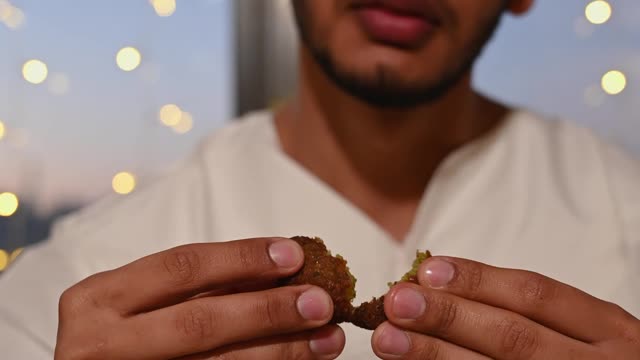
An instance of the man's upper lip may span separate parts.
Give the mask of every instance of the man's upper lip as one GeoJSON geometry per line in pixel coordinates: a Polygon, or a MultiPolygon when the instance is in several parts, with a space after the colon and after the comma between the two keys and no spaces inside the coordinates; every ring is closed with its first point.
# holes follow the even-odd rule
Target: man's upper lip
{"type": "Polygon", "coordinates": [[[368,7],[378,7],[385,8],[398,13],[421,17],[434,24],[440,24],[442,19],[429,0],[353,0],[351,6],[355,8],[368,7]]]}

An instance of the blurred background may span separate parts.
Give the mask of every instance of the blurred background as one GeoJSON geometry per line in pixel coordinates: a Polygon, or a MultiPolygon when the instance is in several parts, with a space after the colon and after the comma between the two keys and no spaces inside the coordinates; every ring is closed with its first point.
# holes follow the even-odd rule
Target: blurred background
{"type": "MultiPolygon", "coordinates": [[[[203,137],[245,112],[271,105],[289,94],[295,85],[296,39],[288,0],[133,0],[87,1],[0,0],[0,273],[17,258],[24,247],[46,239],[54,220],[106,196],[126,196],[164,173],[190,153],[203,137]]],[[[522,18],[507,17],[476,68],[475,85],[480,90],[505,102],[583,124],[640,157],[640,2],[636,0],[538,0],[533,12],[522,18]]]]}

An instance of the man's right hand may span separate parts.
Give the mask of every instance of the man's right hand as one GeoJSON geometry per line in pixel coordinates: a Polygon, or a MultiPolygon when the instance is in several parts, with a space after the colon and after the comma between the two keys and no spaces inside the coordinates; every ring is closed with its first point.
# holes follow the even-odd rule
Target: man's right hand
{"type": "Polygon", "coordinates": [[[304,255],[301,248],[292,240],[276,238],[272,239],[253,239],[230,242],[186,245],[145,257],[123,267],[91,276],[65,291],[60,299],[58,335],[55,356],[57,360],[101,359],[259,359],[332,359],[337,357],[343,349],[345,341],[344,334],[338,326],[327,325],[333,314],[333,304],[328,294],[318,287],[304,286],[271,288],[276,279],[292,275],[302,267],[304,255]],[[264,289],[259,291],[238,291],[245,286],[264,289]]]}

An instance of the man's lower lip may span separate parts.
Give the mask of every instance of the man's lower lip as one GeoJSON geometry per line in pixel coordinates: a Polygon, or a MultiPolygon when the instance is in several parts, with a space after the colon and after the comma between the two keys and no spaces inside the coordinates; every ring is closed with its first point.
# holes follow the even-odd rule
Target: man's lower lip
{"type": "Polygon", "coordinates": [[[399,14],[380,7],[363,7],[355,10],[359,22],[362,27],[369,37],[375,40],[399,46],[406,47],[414,46],[419,43],[434,29],[434,25],[422,17],[416,16],[399,14]]]}

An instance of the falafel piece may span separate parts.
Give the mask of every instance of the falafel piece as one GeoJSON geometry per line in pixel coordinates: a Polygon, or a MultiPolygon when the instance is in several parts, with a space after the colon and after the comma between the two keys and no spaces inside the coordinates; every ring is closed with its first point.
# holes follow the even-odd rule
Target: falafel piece
{"type": "MultiPolygon", "coordinates": [[[[384,310],[384,296],[381,296],[354,308],[352,302],[356,295],[356,279],[350,272],[346,260],[339,255],[333,256],[324,243],[322,239],[299,236],[291,238],[302,247],[305,257],[304,265],[297,273],[290,277],[283,279],[279,282],[279,286],[285,286],[309,284],[321,287],[331,295],[334,306],[334,313],[330,323],[335,324],[349,322],[364,329],[373,330],[387,320],[384,310]]],[[[409,282],[418,283],[417,272],[421,263],[431,256],[430,252],[417,252],[412,267],[399,281],[387,284],[391,287],[401,282],[409,282]]]]}
{"type": "Polygon", "coordinates": [[[292,276],[283,280],[281,285],[298,285],[309,284],[318,286],[327,291],[333,300],[334,308],[334,312],[333,317],[330,323],[337,324],[349,321],[353,310],[352,302],[356,295],[355,289],[356,279],[350,272],[346,261],[339,255],[333,256],[321,239],[298,236],[291,239],[295,241],[302,247],[305,257],[305,261],[301,270],[292,276]]]}
{"type": "MultiPolygon", "coordinates": [[[[380,325],[387,320],[384,310],[384,295],[362,304],[354,309],[350,322],[359,327],[370,330],[374,330],[380,325]]],[[[432,255],[429,251],[423,252],[417,251],[415,259],[410,270],[399,281],[387,284],[391,287],[401,282],[407,282],[418,283],[417,274],[420,265],[432,255]]]]}
{"type": "Polygon", "coordinates": [[[365,302],[355,308],[349,321],[356,326],[369,330],[374,330],[381,324],[387,320],[384,310],[384,296],[380,296],[382,297],[374,298],[370,302],[365,302]]]}

